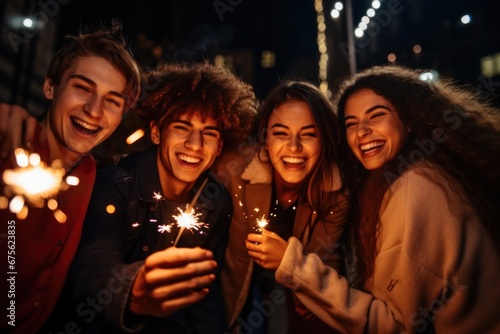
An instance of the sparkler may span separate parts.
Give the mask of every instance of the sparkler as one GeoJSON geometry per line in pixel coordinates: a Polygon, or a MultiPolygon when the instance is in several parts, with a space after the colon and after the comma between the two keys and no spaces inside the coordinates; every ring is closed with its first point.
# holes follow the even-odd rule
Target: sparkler
{"type": "Polygon", "coordinates": [[[256,221],[257,225],[256,230],[257,232],[262,233],[262,229],[264,229],[267,225],[270,222],[266,219],[264,214],[261,218],[257,218],[256,221]]]}
{"type": "Polygon", "coordinates": [[[202,213],[196,213],[191,205],[187,203],[186,210],[178,209],[181,213],[179,215],[175,215],[172,217],[176,220],[177,224],[180,228],[179,232],[173,245],[175,247],[181,236],[185,228],[189,230],[193,229],[197,230],[203,227],[209,227],[203,222],[199,222],[199,217],[202,213]]]}
{"type": "MultiPolygon", "coordinates": [[[[6,196],[13,196],[9,204],[11,212],[16,213],[19,219],[24,219],[27,215],[27,207],[26,202],[35,207],[42,207],[46,200],[57,195],[60,190],[66,189],[71,185],[77,185],[79,181],[77,177],[69,177],[72,179],[63,180],[64,176],[66,172],[59,160],[56,160],[49,166],[41,160],[40,155],[36,153],[30,153],[18,147],[15,151],[16,160],[18,167],[14,169],[6,169],[3,174],[3,180],[6,185],[6,196]]],[[[57,220],[62,223],[65,221],[65,216],[60,216],[61,210],[56,210],[57,203],[54,199],[48,207],[53,211],[57,220]]]]}
{"type": "Polygon", "coordinates": [[[198,221],[198,217],[202,214],[194,212],[194,206],[200,195],[204,187],[208,180],[209,179],[205,179],[190,204],[186,205],[186,210],[182,211],[179,207],[180,214],[172,217],[177,220],[177,225],[181,227],[175,241],[173,247],[175,247],[177,243],[185,228],[187,228],[190,230],[193,228],[197,230],[201,227],[205,227],[206,224],[198,221]]]}
{"type": "MultiPolygon", "coordinates": [[[[265,218],[265,214],[263,214],[261,218],[257,218],[256,221],[256,223],[257,225],[253,227],[254,233],[257,234],[262,234],[262,230],[268,225],[269,221],[265,218]]],[[[255,212],[259,212],[259,209],[257,208],[254,209],[255,212]]],[[[256,245],[260,244],[260,242],[254,242],[255,246],[256,245]]]]}
{"type": "MultiPolygon", "coordinates": [[[[208,228],[207,224],[203,222],[200,222],[198,217],[201,216],[201,213],[195,213],[194,207],[208,179],[205,179],[201,186],[190,203],[186,205],[186,209],[176,208],[180,211],[178,215],[173,215],[173,217],[176,221],[177,226],[180,227],[178,234],[174,242],[173,247],[175,247],[179,241],[180,237],[185,229],[191,230],[193,229],[198,230],[201,228],[208,228]]],[[[171,232],[171,228],[173,224],[168,225],[162,224],[164,225],[158,225],[158,232],[162,233],[165,232],[171,232]]]]}

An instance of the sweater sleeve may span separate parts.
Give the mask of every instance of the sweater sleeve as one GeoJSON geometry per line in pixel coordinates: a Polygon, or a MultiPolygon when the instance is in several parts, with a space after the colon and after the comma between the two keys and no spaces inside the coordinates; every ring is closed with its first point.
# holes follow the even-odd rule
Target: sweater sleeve
{"type": "Polygon", "coordinates": [[[383,317],[387,321],[380,321],[377,333],[396,333],[400,332],[400,327],[395,321],[390,310],[384,303],[375,299],[372,295],[349,287],[347,280],[338,274],[336,270],[324,264],[316,254],[303,255],[302,246],[298,239],[291,237],[285,255],[276,273],[276,278],[279,283],[293,290],[295,294],[306,307],[323,321],[333,328],[342,333],[364,333],[368,320],[372,313],[376,314],[379,319],[383,317]]]}

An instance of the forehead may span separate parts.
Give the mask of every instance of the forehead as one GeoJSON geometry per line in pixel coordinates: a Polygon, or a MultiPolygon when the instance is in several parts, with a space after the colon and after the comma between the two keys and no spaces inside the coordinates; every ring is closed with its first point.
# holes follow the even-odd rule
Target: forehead
{"type": "Polygon", "coordinates": [[[95,56],[79,56],[81,57],[76,57],[69,67],[63,72],[63,78],[69,78],[73,76],[81,76],[93,81],[97,86],[101,85],[113,91],[120,92],[124,91],[126,86],[126,79],[122,72],[117,69],[114,65],[104,58],[95,56]]]}
{"type": "Polygon", "coordinates": [[[268,121],[268,125],[271,126],[275,123],[281,123],[287,125],[292,125],[303,126],[315,123],[311,110],[309,106],[306,102],[297,100],[290,100],[276,107],[271,113],[268,121]]]}
{"type": "Polygon", "coordinates": [[[347,98],[345,108],[345,115],[353,115],[364,114],[368,110],[373,107],[378,105],[387,107],[391,110],[394,110],[394,108],[390,102],[382,96],[378,95],[373,91],[369,89],[362,89],[352,94],[347,98]]]}
{"type": "Polygon", "coordinates": [[[208,126],[219,127],[219,123],[216,119],[211,116],[207,116],[198,111],[194,111],[190,110],[180,114],[174,121],[186,121],[193,124],[201,124],[205,126],[208,126]]]}
{"type": "Polygon", "coordinates": [[[81,71],[89,71],[91,72],[103,70],[108,70],[112,69],[121,74],[121,73],[114,65],[104,58],[96,56],[76,56],[71,62],[67,68],[64,73],[68,72],[81,71]]]}

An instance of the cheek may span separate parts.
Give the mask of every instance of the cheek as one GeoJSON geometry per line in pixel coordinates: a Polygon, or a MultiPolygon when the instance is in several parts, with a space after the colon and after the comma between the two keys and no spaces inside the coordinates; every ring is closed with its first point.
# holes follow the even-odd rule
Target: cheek
{"type": "Polygon", "coordinates": [[[123,118],[121,114],[117,113],[109,113],[106,118],[107,124],[109,130],[114,131],[120,124],[123,118]]]}
{"type": "Polygon", "coordinates": [[[109,128],[110,132],[114,132],[120,124],[121,123],[121,119],[116,121],[115,120],[112,124],[111,123],[109,128]]]}
{"type": "Polygon", "coordinates": [[[312,156],[316,157],[320,157],[319,156],[321,148],[319,141],[316,141],[312,143],[311,146],[310,151],[311,149],[312,156]]]}
{"type": "Polygon", "coordinates": [[[392,138],[392,143],[394,154],[395,156],[399,151],[405,144],[407,140],[408,133],[407,132],[403,127],[402,125],[398,124],[393,128],[397,129],[397,130],[392,138]]]}
{"type": "Polygon", "coordinates": [[[352,131],[348,131],[346,134],[346,140],[348,145],[351,150],[354,150],[355,146],[355,133],[352,131]]]}
{"type": "Polygon", "coordinates": [[[394,158],[399,152],[404,145],[405,141],[405,137],[401,135],[399,135],[393,138],[392,149],[392,154],[391,158],[394,158]]]}
{"type": "Polygon", "coordinates": [[[211,160],[213,160],[220,154],[221,148],[220,144],[217,142],[213,142],[215,143],[210,143],[209,153],[211,157],[211,160]]]}
{"type": "Polygon", "coordinates": [[[268,152],[269,156],[270,155],[276,154],[277,148],[278,145],[277,145],[275,140],[269,139],[266,141],[265,148],[268,152]]]}

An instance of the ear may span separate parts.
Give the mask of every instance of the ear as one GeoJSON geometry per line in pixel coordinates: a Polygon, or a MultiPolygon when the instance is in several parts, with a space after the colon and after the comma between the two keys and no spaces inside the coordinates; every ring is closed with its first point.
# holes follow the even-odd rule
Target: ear
{"type": "Polygon", "coordinates": [[[54,85],[51,79],[47,77],[46,77],[44,81],[43,88],[43,93],[46,99],[49,100],[53,100],[54,96],[54,85]]]}
{"type": "Polygon", "coordinates": [[[160,133],[161,131],[159,126],[157,122],[155,121],[151,121],[150,123],[150,127],[151,139],[154,144],[159,145],[160,143],[160,133]]]}
{"type": "Polygon", "coordinates": [[[219,156],[221,154],[223,146],[223,141],[221,140],[219,140],[219,145],[218,150],[216,154],[216,156],[219,156]]]}

